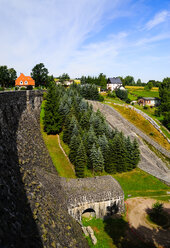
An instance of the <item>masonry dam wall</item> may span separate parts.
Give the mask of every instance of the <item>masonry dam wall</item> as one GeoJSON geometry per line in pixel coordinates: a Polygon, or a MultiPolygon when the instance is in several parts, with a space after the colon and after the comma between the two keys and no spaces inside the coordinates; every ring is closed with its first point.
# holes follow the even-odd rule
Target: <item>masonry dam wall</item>
{"type": "Polygon", "coordinates": [[[6,92],[0,93],[0,248],[20,248],[63,247],[89,247],[82,234],[81,228],[77,222],[68,214],[67,203],[67,198],[61,186],[60,179],[52,163],[51,159],[45,146],[41,135],[39,122],[40,108],[42,100],[42,91],[20,91],[16,92],[6,92]]]}

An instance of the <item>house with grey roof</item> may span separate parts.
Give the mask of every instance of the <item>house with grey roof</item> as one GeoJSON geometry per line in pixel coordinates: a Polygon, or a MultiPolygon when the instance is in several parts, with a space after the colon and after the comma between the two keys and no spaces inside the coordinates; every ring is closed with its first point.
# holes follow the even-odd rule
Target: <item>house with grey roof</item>
{"type": "Polygon", "coordinates": [[[112,91],[118,89],[118,88],[123,89],[124,89],[121,79],[118,77],[114,77],[112,78],[108,78],[107,85],[107,90],[111,90],[112,91]]]}
{"type": "Polygon", "coordinates": [[[147,105],[152,107],[160,105],[160,99],[155,97],[140,97],[138,100],[138,104],[144,106],[146,106],[147,105]]]}

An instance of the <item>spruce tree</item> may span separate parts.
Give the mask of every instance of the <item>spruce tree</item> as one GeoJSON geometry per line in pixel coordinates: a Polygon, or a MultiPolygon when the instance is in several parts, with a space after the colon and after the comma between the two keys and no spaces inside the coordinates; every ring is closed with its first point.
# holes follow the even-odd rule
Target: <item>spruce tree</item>
{"type": "Polygon", "coordinates": [[[85,148],[82,141],[81,141],[80,145],[78,149],[77,154],[75,161],[75,166],[76,176],[79,177],[84,177],[85,170],[87,163],[87,158],[85,148]]]}
{"type": "Polygon", "coordinates": [[[117,135],[116,138],[115,142],[116,146],[115,149],[115,153],[117,161],[117,163],[116,168],[118,172],[122,172],[127,170],[127,166],[126,153],[127,155],[124,141],[124,137],[120,136],[122,135],[117,135]]]}
{"type": "Polygon", "coordinates": [[[75,162],[79,146],[80,146],[81,140],[80,136],[79,135],[77,136],[78,135],[73,135],[70,141],[69,149],[70,148],[69,158],[71,162],[71,163],[75,164],[75,162]]]}
{"type": "Polygon", "coordinates": [[[80,121],[80,126],[84,129],[89,129],[89,114],[90,113],[86,112],[82,114],[80,121]]]}
{"type": "Polygon", "coordinates": [[[98,172],[98,171],[102,172],[104,168],[104,161],[102,153],[100,147],[97,149],[95,145],[96,144],[93,144],[90,155],[90,159],[91,167],[93,171],[98,172]]]}
{"type": "Polygon", "coordinates": [[[86,151],[88,158],[88,163],[87,163],[89,168],[91,168],[90,157],[89,158],[93,144],[97,144],[97,138],[94,131],[93,127],[91,126],[86,136],[86,141],[85,139],[84,144],[86,145],[85,149],[86,147],[86,151]]]}
{"type": "Polygon", "coordinates": [[[72,116],[70,121],[69,126],[65,127],[63,134],[63,141],[68,144],[70,143],[70,141],[73,129],[76,124],[77,126],[77,118],[76,120],[75,116],[72,116]]]}
{"type": "Polygon", "coordinates": [[[63,140],[66,144],[67,143],[69,135],[69,127],[72,117],[72,115],[70,114],[68,114],[65,119],[63,131],[63,140]]]}
{"type": "Polygon", "coordinates": [[[101,149],[104,160],[104,164],[106,165],[108,161],[109,157],[109,148],[108,141],[105,134],[101,135],[103,136],[99,136],[98,141],[98,143],[101,149]]]}
{"type": "Polygon", "coordinates": [[[59,107],[59,112],[62,118],[62,123],[64,124],[66,116],[69,114],[70,109],[67,103],[66,103],[62,101],[61,100],[59,107]]]}
{"type": "Polygon", "coordinates": [[[62,121],[61,117],[59,113],[59,109],[58,100],[56,92],[56,88],[55,84],[51,83],[49,88],[48,89],[48,93],[47,93],[45,105],[44,110],[44,117],[43,121],[44,125],[44,131],[48,133],[46,134],[56,134],[60,133],[62,126],[62,121]]]}
{"type": "Polygon", "coordinates": [[[108,160],[105,165],[105,171],[108,173],[113,174],[111,173],[116,173],[116,168],[117,162],[116,158],[117,159],[115,155],[116,145],[115,140],[109,140],[109,145],[108,156],[108,160]]]}
{"type": "Polygon", "coordinates": [[[114,139],[109,142],[109,157],[108,162],[106,166],[106,171],[109,173],[122,172],[127,170],[126,149],[120,134],[116,134],[114,138],[114,139]]]}
{"type": "Polygon", "coordinates": [[[72,132],[71,137],[75,135],[78,136],[79,134],[79,130],[77,124],[75,122],[72,132]]]}

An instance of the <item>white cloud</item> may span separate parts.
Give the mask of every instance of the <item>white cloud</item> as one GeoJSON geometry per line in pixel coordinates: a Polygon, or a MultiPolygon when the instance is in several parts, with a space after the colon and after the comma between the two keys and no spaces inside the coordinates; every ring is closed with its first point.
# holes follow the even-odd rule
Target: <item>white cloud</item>
{"type": "Polygon", "coordinates": [[[129,0],[48,0],[0,0],[0,55],[0,65],[6,65],[9,67],[13,67],[19,72],[29,74],[34,65],[42,61],[49,70],[50,74],[57,76],[64,72],[68,72],[73,77],[80,76],[86,74],[96,75],[102,72],[108,76],[134,74],[143,69],[143,64],[136,70],[136,61],[140,64],[141,59],[139,53],[145,51],[145,46],[150,47],[157,42],[170,38],[170,34],[168,29],[161,30],[162,34],[154,32],[154,34],[149,30],[160,23],[167,20],[169,11],[164,11],[163,15],[156,15],[151,21],[146,24],[147,28],[140,30],[137,28],[143,19],[139,20],[142,15],[142,8],[138,8],[138,2],[135,6],[135,10],[141,9],[140,15],[137,15],[132,4],[135,1],[129,0]]]}
{"type": "Polygon", "coordinates": [[[80,50],[75,53],[73,58],[71,59],[69,64],[65,67],[66,71],[74,76],[88,75],[86,74],[92,75],[96,75],[102,72],[114,74],[114,65],[118,66],[119,65],[120,67],[119,59],[118,55],[120,51],[125,45],[125,41],[128,34],[123,32],[121,33],[116,34],[118,35],[112,35],[108,37],[102,42],[94,43],[87,45],[80,50]]]}
{"type": "Polygon", "coordinates": [[[137,41],[136,41],[134,45],[137,46],[143,46],[151,43],[152,44],[156,42],[168,39],[170,39],[170,32],[168,33],[163,33],[156,35],[145,38],[142,38],[137,41]]]}
{"type": "Polygon", "coordinates": [[[153,28],[161,23],[162,23],[166,21],[169,16],[170,18],[170,11],[163,10],[165,11],[162,11],[156,14],[153,19],[152,19],[148,22],[146,24],[146,29],[149,30],[153,28]]]}
{"type": "Polygon", "coordinates": [[[10,1],[0,0],[1,7],[0,12],[0,28],[1,32],[0,47],[0,64],[6,64],[15,67],[19,72],[24,69],[28,74],[28,67],[30,71],[36,63],[43,62],[49,67],[50,72],[56,74],[58,73],[58,68],[61,68],[67,65],[74,54],[85,41],[85,40],[99,31],[105,24],[108,21],[106,17],[108,12],[115,13],[111,10],[115,8],[118,1],[114,2],[110,0],[78,0],[53,0],[49,1],[45,0],[8,0],[10,1]]]}

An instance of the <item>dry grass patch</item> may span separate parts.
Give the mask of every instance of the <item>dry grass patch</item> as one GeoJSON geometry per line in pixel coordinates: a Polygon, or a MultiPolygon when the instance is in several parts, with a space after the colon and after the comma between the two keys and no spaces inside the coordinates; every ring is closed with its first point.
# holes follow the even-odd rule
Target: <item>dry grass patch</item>
{"type": "Polygon", "coordinates": [[[119,111],[122,115],[124,117],[132,123],[137,127],[140,129],[152,139],[158,143],[165,148],[165,149],[170,150],[170,145],[163,135],[155,128],[154,128],[152,124],[142,116],[135,111],[131,109],[127,108],[123,106],[116,105],[112,105],[115,109],[119,111]]]}

